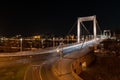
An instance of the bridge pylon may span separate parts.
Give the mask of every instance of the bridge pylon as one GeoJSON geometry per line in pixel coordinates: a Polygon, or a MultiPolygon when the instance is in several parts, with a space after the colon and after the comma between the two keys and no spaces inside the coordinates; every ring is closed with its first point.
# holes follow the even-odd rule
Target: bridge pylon
{"type": "Polygon", "coordinates": [[[93,21],[93,28],[94,38],[96,41],[96,15],[92,15],[94,16],[81,17],[78,18],[77,25],[77,42],[80,43],[80,35],[81,29],[80,31],[81,28],[80,23],[84,21],[93,21]]]}
{"type": "Polygon", "coordinates": [[[104,30],[103,35],[104,37],[109,38],[111,37],[111,31],[109,30],[104,30]]]}

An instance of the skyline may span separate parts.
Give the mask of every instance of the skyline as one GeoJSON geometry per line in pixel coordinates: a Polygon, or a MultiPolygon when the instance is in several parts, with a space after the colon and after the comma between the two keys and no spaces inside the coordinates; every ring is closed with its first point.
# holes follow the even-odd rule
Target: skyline
{"type": "MultiPolygon", "coordinates": [[[[107,2],[100,1],[94,0],[96,1],[61,1],[51,0],[53,1],[39,2],[40,3],[33,1],[32,3],[32,1],[28,3],[27,1],[22,2],[6,2],[6,3],[1,5],[0,8],[1,11],[0,16],[0,34],[3,35],[14,35],[18,34],[25,35],[29,35],[38,33],[41,34],[45,33],[60,34],[60,35],[67,34],[77,21],[77,18],[80,17],[95,15],[96,15],[97,19],[98,22],[102,30],[105,29],[110,29],[114,30],[115,29],[119,29],[120,24],[119,23],[120,13],[119,6],[118,2],[112,1],[107,2]]],[[[74,33],[76,33],[76,28],[74,28],[74,33]]]]}

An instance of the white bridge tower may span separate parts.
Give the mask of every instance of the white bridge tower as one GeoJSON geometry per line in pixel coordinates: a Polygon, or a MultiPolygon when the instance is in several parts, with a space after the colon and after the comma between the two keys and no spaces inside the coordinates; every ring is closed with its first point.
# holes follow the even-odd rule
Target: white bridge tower
{"type": "Polygon", "coordinates": [[[96,16],[95,15],[93,16],[84,17],[80,17],[78,18],[77,29],[77,42],[80,43],[80,23],[84,21],[93,21],[93,25],[94,37],[95,41],[96,39],[96,16]]]}

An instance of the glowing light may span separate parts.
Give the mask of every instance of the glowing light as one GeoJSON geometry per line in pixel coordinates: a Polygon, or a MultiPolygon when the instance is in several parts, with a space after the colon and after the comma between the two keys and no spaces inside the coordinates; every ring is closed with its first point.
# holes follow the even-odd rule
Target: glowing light
{"type": "Polygon", "coordinates": [[[58,54],[60,51],[60,49],[58,48],[56,50],[58,54]]]}

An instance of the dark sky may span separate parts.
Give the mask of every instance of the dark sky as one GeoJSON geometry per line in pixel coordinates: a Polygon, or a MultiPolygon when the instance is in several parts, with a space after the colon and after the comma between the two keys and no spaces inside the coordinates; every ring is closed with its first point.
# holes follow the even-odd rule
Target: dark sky
{"type": "MultiPolygon", "coordinates": [[[[5,1],[5,2],[0,4],[0,34],[3,35],[14,35],[19,34],[26,35],[30,35],[38,33],[41,34],[45,33],[60,34],[67,34],[71,28],[77,21],[77,19],[78,17],[95,15],[97,16],[97,20],[102,30],[103,29],[118,29],[120,25],[120,4],[114,0],[105,1],[101,0],[75,0],[77,1],[73,0],[49,0],[42,2],[44,1],[39,0],[39,2],[37,1],[31,0],[33,1],[26,1],[14,2],[16,1],[10,2],[10,0],[9,1],[5,1]]],[[[73,30],[76,31],[76,28],[73,30]]]]}

